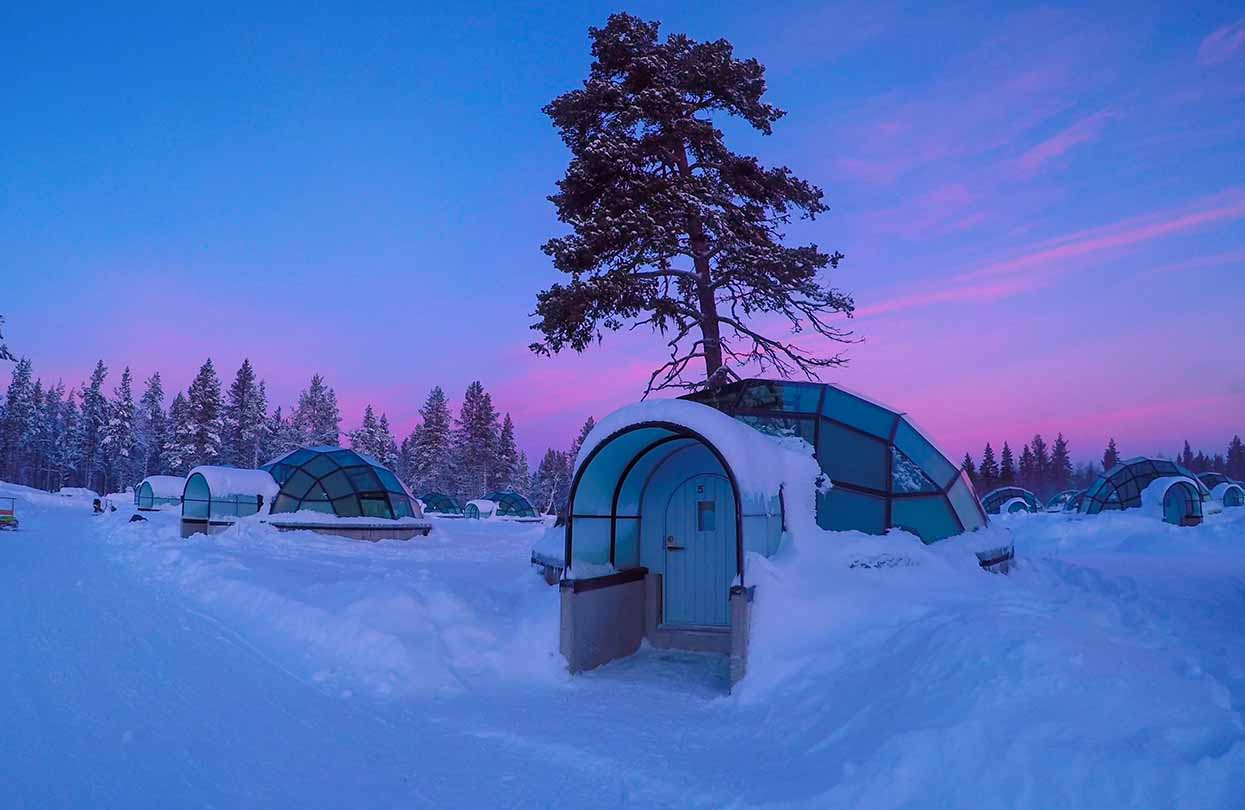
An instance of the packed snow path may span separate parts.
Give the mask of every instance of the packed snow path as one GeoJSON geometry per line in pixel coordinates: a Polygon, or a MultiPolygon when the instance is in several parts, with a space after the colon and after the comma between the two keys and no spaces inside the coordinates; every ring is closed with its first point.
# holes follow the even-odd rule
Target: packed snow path
{"type": "Polygon", "coordinates": [[[902,542],[843,535],[833,547],[806,542],[761,568],[754,669],[734,696],[722,696],[724,668],[714,657],[648,652],[581,677],[565,677],[556,656],[557,598],[525,565],[533,531],[527,527],[442,521],[427,542],[363,544],[255,529],[183,542],[169,514],[139,525],[23,492],[21,532],[0,535],[0,783],[4,806],[411,807],[753,806],[872,807],[1238,807],[1245,778],[1245,509],[1186,531],[1125,514],[1084,521],[1040,514],[1009,519],[1023,561],[1012,577],[987,576],[949,554],[902,542]],[[852,570],[849,560],[881,551],[896,565],[852,570]]]}

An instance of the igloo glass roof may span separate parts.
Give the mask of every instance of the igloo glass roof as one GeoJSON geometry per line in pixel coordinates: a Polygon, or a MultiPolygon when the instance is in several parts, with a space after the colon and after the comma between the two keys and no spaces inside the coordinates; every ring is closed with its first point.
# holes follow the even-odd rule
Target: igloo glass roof
{"type": "Polygon", "coordinates": [[[464,512],[455,499],[442,493],[430,492],[423,495],[419,499],[424,505],[424,512],[429,513],[460,515],[464,512]]]}
{"type": "Polygon", "coordinates": [[[907,415],[831,384],[753,379],[738,381],[712,391],[699,391],[684,398],[714,407],[766,433],[801,437],[813,446],[820,467],[834,485],[827,494],[818,494],[818,522],[824,529],[855,530],[879,534],[893,527],[905,529],[930,542],[986,526],[987,519],[968,477],[915,426],[907,415]]]}
{"type": "Polygon", "coordinates": [[[297,448],[263,465],[262,469],[270,473],[281,488],[272,506],[271,513],[286,513],[308,510],[344,517],[370,517],[392,519],[416,516],[411,495],[394,473],[370,457],[345,448],[325,446],[297,448]]]}
{"type": "Polygon", "coordinates": [[[1198,489],[1202,500],[1209,498],[1209,491],[1201,480],[1186,468],[1168,459],[1137,457],[1120,463],[1099,477],[1086,492],[1079,506],[1081,513],[1096,514],[1104,510],[1119,510],[1141,506],[1141,494],[1150,483],[1159,478],[1178,476],[1189,478],[1198,489]]]}
{"type": "Polygon", "coordinates": [[[483,496],[482,499],[495,502],[498,506],[496,512],[497,516],[526,517],[537,517],[536,510],[526,498],[518,493],[506,491],[495,491],[483,496]]]}
{"type": "Polygon", "coordinates": [[[981,497],[982,507],[990,514],[998,514],[1005,503],[1015,498],[1019,498],[1024,501],[1029,512],[1041,512],[1041,503],[1031,491],[1020,487],[1012,486],[1006,486],[994,490],[981,497]]]}

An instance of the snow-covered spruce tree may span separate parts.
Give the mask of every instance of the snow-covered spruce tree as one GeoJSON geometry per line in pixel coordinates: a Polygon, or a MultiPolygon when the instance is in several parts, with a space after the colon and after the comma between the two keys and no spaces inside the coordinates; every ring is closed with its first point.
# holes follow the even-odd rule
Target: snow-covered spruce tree
{"type": "Polygon", "coordinates": [[[39,404],[36,400],[32,365],[30,359],[22,358],[13,369],[5,399],[3,420],[0,424],[0,478],[14,483],[29,484],[28,469],[34,443],[39,404]]]}
{"type": "Polygon", "coordinates": [[[531,485],[531,499],[535,507],[543,514],[557,513],[563,505],[559,500],[559,496],[568,486],[567,481],[569,465],[566,452],[548,449],[538,466],[531,485]]]}
{"type": "Polygon", "coordinates": [[[577,436],[572,444],[568,454],[568,463],[573,467],[584,442],[589,434],[595,427],[595,421],[593,417],[589,416],[581,427],[577,436]]]}
{"type": "Polygon", "coordinates": [[[1114,438],[1110,438],[1102,459],[1103,472],[1109,471],[1120,462],[1120,456],[1114,438]]]}
{"type": "Polygon", "coordinates": [[[340,446],[341,416],[334,390],[326,385],[320,374],[314,374],[308,388],[301,392],[298,404],[293,416],[293,420],[304,443],[314,446],[340,446]]]}
{"type": "Polygon", "coordinates": [[[0,361],[14,361],[17,359],[9,350],[3,338],[3,330],[4,320],[3,316],[0,316],[0,361]]]}
{"type": "Polygon", "coordinates": [[[544,108],[573,156],[552,203],[573,233],[546,241],[543,249],[570,280],[538,293],[535,328],[542,334],[531,350],[546,355],[568,347],[582,352],[607,330],[646,324],[666,338],[670,358],[653,372],[646,390],[697,387],[734,374],[731,365],[815,377],[818,370],[843,364],[842,353],[822,354],[827,345],[851,342],[851,333],[828,322],[835,315],[852,315],[852,297],[823,283],[823,271],[837,266],[842,254],[822,252],[815,244],[786,247],[782,230],[795,217],[811,219],[827,210],[821,190],[783,167],[765,168],[756,158],[730,151],[718,126],[722,118],[738,119],[767,136],[785,112],[765,102],[764,67],[754,59],[737,60],[728,41],[698,42],[678,33],[659,40],[659,25],[623,13],[611,15],[603,28],[590,28],[594,61],[584,85],[559,97],[544,108]],[[801,347],[775,328],[777,321],[791,334],[812,333],[815,344],[801,347]]]}
{"type": "Polygon", "coordinates": [[[1002,449],[998,483],[1002,485],[1013,485],[1016,481],[1016,472],[1013,454],[1007,442],[1005,441],[1002,449]]]}
{"type": "Polygon", "coordinates": [[[1074,472],[1067,441],[1060,432],[1053,446],[1050,462],[1050,486],[1056,491],[1067,489],[1073,480],[1074,472]]]}
{"type": "Polygon", "coordinates": [[[494,465],[491,475],[493,488],[507,490],[513,490],[519,462],[519,452],[516,445],[514,425],[509,412],[504,417],[498,437],[494,465]]]}
{"type": "Polygon", "coordinates": [[[498,415],[490,396],[479,381],[474,381],[467,387],[453,434],[453,455],[456,493],[463,501],[478,497],[489,491],[493,485],[491,474],[496,468],[496,458],[499,430],[498,415]]]}
{"type": "Polygon", "coordinates": [[[107,369],[101,360],[97,362],[89,383],[82,391],[80,419],[81,427],[81,473],[83,485],[104,494],[103,490],[104,454],[102,445],[108,418],[108,404],[103,391],[103,385],[107,375],[107,369]]]}
{"type": "Polygon", "coordinates": [[[417,495],[435,492],[446,494],[458,494],[453,466],[454,452],[454,438],[453,421],[447,397],[439,386],[433,388],[420,410],[421,423],[408,438],[408,484],[417,495]]]}
{"type": "Polygon", "coordinates": [[[378,422],[378,429],[377,458],[384,467],[396,472],[399,462],[399,450],[386,413],[382,413],[378,422]]]}
{"type": "Polygon", "coordinates": [[[511,486],[514,491],[526,497],[530,497],[532,486],[531,470],[530,469],[528,459],[525,452],[520,449],[511,486]]]}
{"type": "Polygon", "coordinates": [[[222,458],[223,420],[223,404],[220,382],[210,357],[201,367],[188,389],[186,399],[190,423],[193,431],[193,453],[191,466],[220,464],[222,458]]]}
{"type": "Polygon", "coordinates": [[[114,397],[110,405],[108,423],[104,437],[104,442],[108,479],[106,489],[114,491],[124,491],[125,487],[137,483],[135,476],[138,471],[136,462],[135,405],[133,396],[131,371],[127,365],[123,370],[119,385],[114,391],[114,397]]]}
{"type": "Polygon", "coordinates": [[[375,416],[373,406],[368,404],[365,409],[365,413],[360,427],[348,434],[351,449],[379,460],[379,449],[381,442],[379,434],[379,422],[375,416]]]}
{"type": "Polygon", "coordinates": [[[245,468],[254,468],[267,459],[260,459],[260,441],[266,429],[267,404],[264,386],[258,379],[248,358],[243,360],[229,389],[223,412],[223,459],[225,464],[245,468]]]}
{"type": "Polygon", "coordinates": [[[267,418],[262,440],[259,456],[264,464],[306,443],[293,414],[288,417],[284,415],[282,407],[278,406],[267,418]]]}
{"type": "Polygon", "coordinates": [[[72,388],[66,396],[63,408],[64,425],[61,443],[57,450],[56,461],[61,477],[60,486],[71,486],[86,485],[82,475],[84,436],[84,425],[81,415],[80,394],[72,388]]]}
{"type": "Polygon", "coordinates": [[[164,474],[166,470],[163,455],[167,427],[163,403],[165,396],[160,373],[157,371],[145,381],[144,391],[139,401],[136,423],[138,427],[138,439],[142,456],[142,476],[164,474]]]}
{"type": "Polygon", "coordinates": [[[1245,480],[1245,445],[1239,435],[1234,435],[1227,448],[1225,460],[1226,474],[1236,480],[1245,480]]]}
{"type": "Polygon", "coordinates": [[[185,476],[196,463],[196,442],[195,429],[190,406],[186,396],[179,391],[174,398],[169,410],[167,437],[163,453],[169,474],[185,476]]]}
{"type": "Polygon", "coordinates": [[[53,492],[59,487],[59,478],[57,466],[57,450],[64,427],[64,397],[65,393],[63,383],[59,382],[55,385],[49,385],[44,392],[40,406],[38,444],[39,468],[35,486],[53,492]]]}

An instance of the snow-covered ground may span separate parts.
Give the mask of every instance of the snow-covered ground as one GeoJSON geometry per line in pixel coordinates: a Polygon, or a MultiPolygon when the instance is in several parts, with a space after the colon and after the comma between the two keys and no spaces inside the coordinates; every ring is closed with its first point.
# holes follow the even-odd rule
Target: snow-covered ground
{"type": "Polygon", "coordinates": [[[93,517],[88,504],[0,484],[0,494],[18,493],[22,530],[0,536],[0,783],[4,806],[525,807],[1240,807],[1245,786],[1245,509],[1228,510],[1196,528],[1177,529],[1140,515],[1016,515],[995,522],[1012,530],[1020,563],[1009,577],[986,574],[953,541],[926,548],[908,536],[807,535],[749,570],[758,587],[750,674],[733,694],[725,695],[726,664],[715,657],[653,650],[572,679],[557,656],[558,595],[527,564],[540,525],[437,519],[429,538],[368,544],[276,530],[248,520],[224,535],[180,540],[176,513],[150,513],[146,522],[128,523],[133,508],[93,517]]]}

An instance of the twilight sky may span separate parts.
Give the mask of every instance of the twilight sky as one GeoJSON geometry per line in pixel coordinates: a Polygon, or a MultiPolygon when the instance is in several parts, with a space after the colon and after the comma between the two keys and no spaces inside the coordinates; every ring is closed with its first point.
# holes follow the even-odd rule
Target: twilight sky
{"type": "Polygon", "coordinates": [[[588,29],[622,8],[703,40],[724,36],[768,67],[769,100],[789,111],[769,139],[728,128],[734,146],[823,186],[831,212],[789,234],[848,255],[832,282],[854,294],[859,308],[850,365],[826,377],[909,411],[952,454],[1063,430],[1078,460],[1098,456],[1109,434],[1126,454],[1176,451],[1182,440],[1216,451],[1245,424],[1245,9],[1240,3],[1100,4],[1092,8],[956,1],[935,12],[884,1],[864,3],[668,3],[247,4],[231,12],[206,3],[179,9],[103,4],[72,10],[13,3],[0,10],[0,256],[0,309],[11,348],[32,358],[38,375],[76,385],[99,357],[117,373],[128,363],[140,379],[159,368],[171,394],[211,355],[227,381],[246,356],[266,379],[273,404],[289,404],[316,370],[337,389],[348,429],[371,401],[405,433],[432,384],[456,397],[477,378],[514,417],[528,455],[568,444],[579,423],[637,398],[662,346],[647,334],[612,336],[585,356],[538,359],[526,350],[535,293],[558,277],[538,246],[561,228],[546,200],[569,157],[540,107],[587,75],[588,29]]]}

